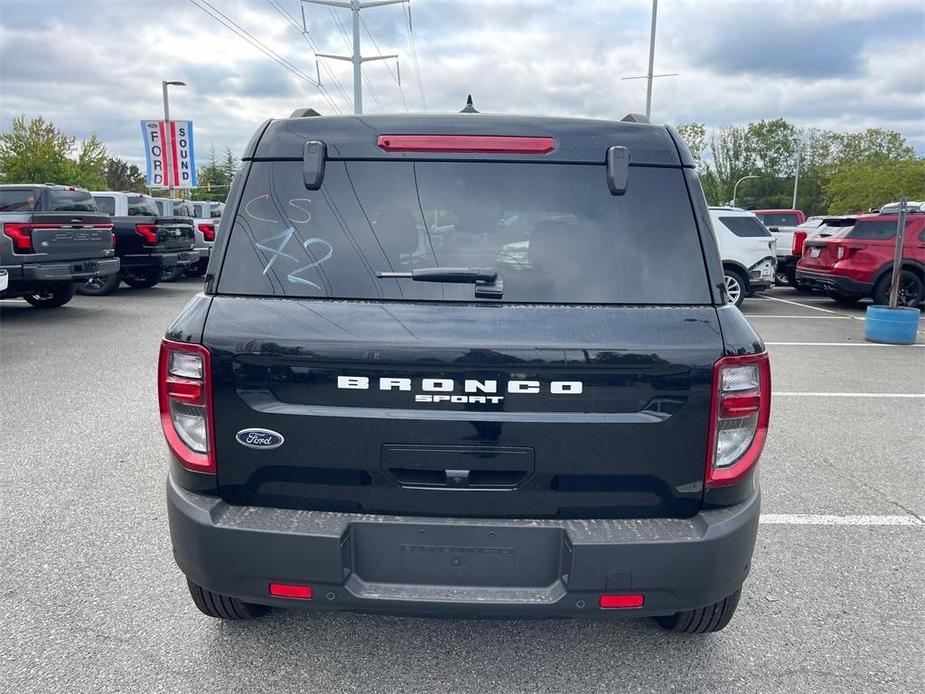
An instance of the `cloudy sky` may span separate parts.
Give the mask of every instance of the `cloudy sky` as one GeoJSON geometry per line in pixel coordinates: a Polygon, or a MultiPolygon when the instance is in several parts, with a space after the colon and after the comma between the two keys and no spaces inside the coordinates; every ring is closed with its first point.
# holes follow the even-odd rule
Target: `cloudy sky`
{"type": "MultiPolygon", "coordinates": [[[[211,146],[239,153],[262,119],[287,116],[294,108],[311,106],[325,114],[352,111],[351,65],[330,60],[322,68],[322,82],[333,103],[304,78],[316,76],[311,40],[320,52],[345,53],[350,12],[305,4],[309,38],[302,37],[300,0],[63,0],[1,0],[0,13],[0,128],[18,114],[43,115],[79,139],[95,131],[114,154],[138,163],[144,158],[138,120],[162,117],[161,79],[184,80],[189,86],[172,90],[171,116],[194,121],[200,161],[211,146]],[[300,75],[292,73],[201,10],[208,3],[291,64],[300,75]],[[296,27],[274,5],[290,15],[296,27]]],[[[715,126],[781,116],[800,125],[846,130],[878,126],[903,132],[923,155],[925,148],[925,5],[918,0],[738,0],[734,2],[661,0],[658,20],[656,71],[680,74],[655,80],[653,120],[674,123],[700,121],[715,126]]],[[[627,112],[645,110],[645,80],[620,80],[646,72],[651,2],[647,0],[570,1],[412,0],[411,13],[420,70],[420,86],[411,52],[406,4],[364,10],[363,46],[365,55],[400,54],[401,90],[384,61],[366,64],[365,111],[457,111],[471,92],[480,111],[620,118],[627,112]]]]}

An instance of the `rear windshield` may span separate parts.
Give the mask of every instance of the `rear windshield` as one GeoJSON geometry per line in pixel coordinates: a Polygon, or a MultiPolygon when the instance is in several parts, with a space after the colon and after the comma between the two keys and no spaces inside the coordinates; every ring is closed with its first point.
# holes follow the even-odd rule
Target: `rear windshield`
{"type": "Polygon", "coordinates": [[[72,190],[49,188],[46,197],[47,202],[43,207],[43,211],[53,212],[57,211],[82,212],[97,212],[98,208],[91,194],[84,190],[72,190]]]}
{"type": "Polygon", "coordinates": [[[111,196],[93,196],[99,211],[105,214],[114,215],[115,213],[115,199],[111,196]]]}
{"type": "Polygon", "coordinates": [[[36,199],[38,195],[38,189],[34,188],[0,188],[0,211],[5,212],[28,212],[34,210],[36,199]]]}
{"type": "Polygon", "coordinates": [[[503,302],[586,303],[707,304],[710,298],[703,255],[681,169],[633,167],[625,195],[611,196],[601,165],[519,163],[328,161],[322,190],[306,191],[300,162],[255,162],[252,166],[229,240],[218,288],[221,293],[269,296],[467,301],[475,301],[473,285],[376,278],[376,272],[409,272],[417,268],[479,267],[497,269],[503,284],[503,302]]]}
{"type": "Polygon", "coordinates": [[[179,216],[183,216],[190,217],[195,216],[193,204],[185,201],[174,204],[174,215],[179,216]]]}
{"type": "Polygon", "coordinates": [[[149,197],[138,195],[131,195],[127,196],[128,216],[159,216],[159,211],[154,199],[149,197]]]}
{"type": "Polygon", "coordinates": [[[722,223],[734,234],[739,237],[770,237],[771,235],[767,228],[754,216],[728,216],[719,218],[722,223]]]}
{"type": "Polygon", "coordinates": [[[210,214],[211,218],[221,218],[223,211],[223,205],[213,204],[211,207],[210,214]]]}
{"type": "MultiPolygon", "coordinates": [[[[849,232],[843,236],[846,238],[876,240],[883,240],[890,239],[895,237],[898,223],[895,221],[867,221],[859,220],[849,232]]],[[[907,220],[906,227],[908,227],[911,222],[907,220]]]]}
{"type": "Polygon", "coordinates": [[[761,220],[765,226],[772,227],[784,226],[786,227],[797,226],[799,223],[799,218],[796,214],[790,213],[762,213],[757,215],[761,220]]]}

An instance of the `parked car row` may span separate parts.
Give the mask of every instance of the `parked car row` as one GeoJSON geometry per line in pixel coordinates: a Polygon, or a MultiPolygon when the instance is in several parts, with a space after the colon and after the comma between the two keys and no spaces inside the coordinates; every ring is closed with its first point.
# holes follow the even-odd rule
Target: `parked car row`
{"type": "Polygon", "coordinates": [[[36,307],[56,307],[66,303],[77,293],[94,296],[110,294],[123,282],[134,288],[149,288],[162,281],[172,281],[185,275],[195,277],[205,274],[222,208],[217,203],[182,201],[129,192],[103,191],[91,192],[77,187],[52,184],[7,185],[0,185],[0,298],[22,297],[36,307]]]}
{"type": "MultiPolygon", "coordinates": [[[[796,268],[796,282],[799,286],[823,291],[835,301],[844,304],[852,304],[864,298],[871,298],[875,304],[886,304],[891,290],[898,216],[895,206],[884,206],[879,212],[854,216],[838,218],[841,225],[835,233],[827,238],[819,237],[806,242],[796,268]]],[[[918,307],[925,299],[925,206],[916,202],[906,219],[901,257],[902,262],[898,295],[900,305],[918,307]]]]}

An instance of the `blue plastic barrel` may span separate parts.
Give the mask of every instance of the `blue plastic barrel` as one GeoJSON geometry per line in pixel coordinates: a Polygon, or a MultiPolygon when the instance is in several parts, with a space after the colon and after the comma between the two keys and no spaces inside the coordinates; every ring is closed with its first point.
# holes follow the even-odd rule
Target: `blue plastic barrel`
{"type": "Polygon", "coordinates": [[[895,309],[891,309],[886,306],[868,306],[866,310],[865,331],[865,339],[872,342],[896,344],[915,344],[919,322],[920,312],[918,308],[908,307],[899,307],[895,309]]]}

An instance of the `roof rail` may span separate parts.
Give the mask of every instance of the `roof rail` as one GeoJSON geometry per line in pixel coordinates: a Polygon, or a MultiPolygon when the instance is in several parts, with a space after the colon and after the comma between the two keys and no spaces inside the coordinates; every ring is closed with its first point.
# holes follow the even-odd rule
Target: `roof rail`
{"type": "Polygon", "coordinates": [[[290,118],[313,117],[322,116],[319,112],[312,108],[300,108],[302,109],[297,109],[290,114],[290,118]]]}
{"type": "Polygon", "coordinates": [[[640,123],[649,124],[650,122],[649,118],[642,114],[636,113],[629,113],[620,120],[624,122],[640,123]]]}

